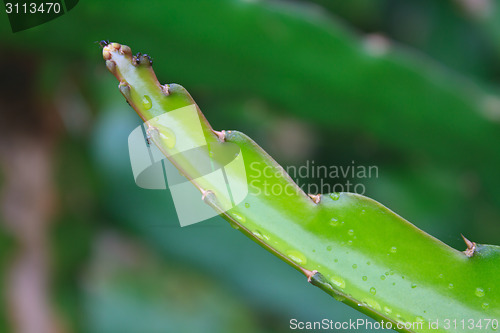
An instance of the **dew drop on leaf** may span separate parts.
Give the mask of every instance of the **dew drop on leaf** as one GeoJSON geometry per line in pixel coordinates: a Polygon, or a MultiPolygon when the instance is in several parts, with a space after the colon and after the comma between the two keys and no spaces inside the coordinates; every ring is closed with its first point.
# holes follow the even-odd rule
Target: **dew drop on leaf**
{"type": "Polygon", "coordinates": [[[344,289],[346,285],[344,280],[340,277],[336,276],[332,276],[331,281],[334,285],[342,289],[344,289]]]}
{"type": "Polygon", "coordinates": [[[148,110],[152,108],[152,102],[151,98],[148,95],[144,95],[141,102],[142,102],[142,106],[143,106],[145,110],[148,110]]]}
{"type": "Polygon", "coordinates": [[[292,250],[287,252],[286,251],[287,256],[292,260],[298,264],[302,264],[303,265],[307,263],[307,259],[305,256],[305,255],[298,251],[292,250]]]}
{"type": "Polygon", "coordinates": [[[486,294],[485,293],[483,289],[478,287],[477,289],[476,287],[475,294],[478,297],[482,297],[486,294]]]}
{"type": "Polygon", "coordinates": [[[340,195],[338,192],[333,192],[335,193],[331,193],[330,196],[332,200],[337,201],[339,199],[340,195]]]}

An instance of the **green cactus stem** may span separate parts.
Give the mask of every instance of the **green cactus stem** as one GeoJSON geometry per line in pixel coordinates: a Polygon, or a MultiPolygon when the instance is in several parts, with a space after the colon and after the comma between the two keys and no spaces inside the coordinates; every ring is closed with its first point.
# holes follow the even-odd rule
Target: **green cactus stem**
{"type": "Polygon", "coordinates": [[[148,125],[148,135],[166,156],[200,191],[200,197],[217,211],[237,229],[305,275],[308,281],[334,297],[400,332],[467,332],[494,331],[500,318],[500,246],[476,244],[465,239],[467,247],[465,252],[458,251],[427,234],[382,205],[369,198],[352,193],[306,194],[296,185],[283,168],[246,135],[237,131],[214,131],[188,92],[178,84],[160,85],[153,71],[151,58],[147,55],[133,55],[129,47],[115,43],[103,43],[103,56],[109,69],[119,81],[119,89],[133,108],[148,125]],[[233,207],[233,193],[228,195],[227,184],[221,184],[206,176],[199,162],[177,147],[186,142],[198,142],[200,134],[206,143],[206,149],[200,153],[214,169],[228,164],[228,156],[241,156],[243,166],[226,170],[227,177],[249,189],[245,199],[233,207]],[[186,120],[188,114],[197,114],[199,121],[186,120]],[[168,123],[157,121],[160,116],[167,116],[168,123]]]}

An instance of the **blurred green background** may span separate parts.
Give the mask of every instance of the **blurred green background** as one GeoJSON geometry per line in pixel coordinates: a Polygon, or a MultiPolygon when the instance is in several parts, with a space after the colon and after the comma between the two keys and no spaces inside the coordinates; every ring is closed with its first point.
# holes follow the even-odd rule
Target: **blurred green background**
{"type": "MultiPolygon", "coordinates": [[[[161,83],[177,82],[188,89],[215,129],[236,129],[249,135],[284,166],[303,166],[307,160],[326,166],[377,165],[378,177],[351,181],[364,184],[367,196],[376,199],[427,232],[459,250],[465,249],[460,233],[479,243],[500,244],[500,93],[500,4],[490,0],[228,1],[110,1],[82,0],[72,11],[43,25],[13,34],[5,11],[0,12],[0,274],[0,332],[44,333],[75,332],[103,333],[154,332],[274,333],[289,332],[289,320],[312,321],[326,318],[339,322],[366,317],[307,284],[305,278],[218,218],[184,228],[179,226],[169,191],[140,190],[133,181],[126,138],[141,121],[118,92],[116,79],[107,72],[97,40],[110,39],[152,56],[156,73],[161,83]]],[[[298,179],[301,184],[320,183],[319,178],[298,179]]],[[[333,179],[341,184],[351,179],[333,179]]]]}

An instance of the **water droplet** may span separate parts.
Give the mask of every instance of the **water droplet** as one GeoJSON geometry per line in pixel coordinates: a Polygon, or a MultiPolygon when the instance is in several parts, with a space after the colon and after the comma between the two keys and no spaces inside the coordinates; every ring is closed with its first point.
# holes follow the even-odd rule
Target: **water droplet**
{"type": "Polygon", "coordinates": [[[332,200],[337,201],[339,199],[340,195],[338,192],[333,192],[335,193],[331,193],[330,196],[332,200]]]}
{"type": "Polygon", "coordinates": [[[242,223],[246,222],[245,216],[244,218],[243,216],[233,212],[233,213],[229,214],[239,222],[242,223]]]}
{"type": "Polygon", "coordinates": [[[453,289],[454,287],[455,286],[451,283],[449,283],[448,287],[449,289],[453,289]]]}
{"type": "Polygon", "coordinates": [[[381,310],[381,308],[380,304],[376,301],[368,298],[369,299],[363,299],[362,301],[369,307],[379,311],[381,310]]]}
{"type": "Polygon", "coordinates": [[[392,248],[391,246],[390,252],[392,253],[396,253],[397,251],[397,247],[393,246],[392,248]]]}
{"type": "Polygon", "coordinates": [[[330,225],[336,227],[340,225],[341,223],[342,222],[338,221],[339,220],[335,218],[331,218],[330,221],[330,225]]]}
{"type": "Polygon", "coordinates": [[[438,278],[442,279],[444,277],[442,273],[438,275],[438,278]]]}
{"type": "Polygon", "coordinates": [[[335,258],[334,261],[336,264],[338,261],[338,259],[335,258]]]}
{"type": "Polygon", "coordinates": [[[367,265],[371,265],[371,262],[369,261],[366,262],[367,265]]]}
{"type": "Polygon", "coordinates": [[[299,264],[306,264],[307,262],[307,258],[301,252],[293,250],[286,252],[287,255],[290,259],[299,264]]]}
{"type": "Polygon", "coordinates": [[[414,282],[412,285],[411,283],[411,288],[413,288],[413,289],[417,287],[417,286],[414,282]]]}
{"type": "Polygon", "coordinates": [[[349,236],[353,236],[354,234],[354,230],[350,229],[349,231],[348,229],[348,234],[349,236]]]}
{"type": "Polygon", "coordinates": [[[376,288],[375,287],[371,287],[370,290],[370,292],[372,295],[376,295],[376,288]]]}
{"type": "Polygon", "coordinates": [[[367,276],[363,276],[362,279],[363,281],[367,281],[367,276]]]}
{"type": "Polygon", "coordinates": [[[239,226],[235,223],[231,221],[229,222],[231,227],[237,230],[239,229],[239,226]]]}
{"type": "Polygon", "coordinates": [[[250,204],[249,203],[245,203],[245,207],[248,208],[250,208],[250,204]]]}
{"type": "Polygon", "coordinates": [[[256,231],[253,231],[253,234],[258,238],[262,240],[266,240],[266,241],[270,239],[268,236],[262,233],[258,230],[254,230],[256,231]]]}
{"type": "Polygon", "coordinates": [[[357,267],[357,264],[353,264],[352,267],[354,269],[358,268],[357,267]]]}
{"type": "Polygon", "coordinates": [[[156,135],[160,134],[159,135],[161,139],[161,141],[167,148],[171,149],[175,147],[176,141],[176,137],[173,131],[169,128],[159,123],[152,120],[150,124],[152,128],[153,129],[148,129],[148,134],[150,134],[153,138],[157,139],[156,135]]]}
{"type": "Polygon", "coordinates": [[[381,275],[380,278],[381,280],[385,280],[386,278],[386,276],[385,275],[381,275]]]}
{"type": "Polygon", "coordinates": [[[365,210],[363,209],[361,212],[362,215],[365,214],[365,210]]]}
{"type": "Polygon", "coordinates": [[[415,319],[416,323],[417,322],[423,323],[424,322],[424,318],[420,316],[417,316],[415,319]]]}
{"type": "Polygon", "coordinates": [[[486,310],[489,308],[489,304],[487,303],[483,303],[482,306],[483,309],[486,310]]]}
{"type": "Polygon", "coordinates": [[[476,287],[475,294],[478,297],[483,297],[485,295],[485,291],[481,288],[478,287],[477,289],[476,287]]]}
{"type": "Polygon", "coordinates": [[[152,102],[151,98],[147,95],[144,95],[142,99],[142,104],[145,110],[148,110],[152,108],[152,102]]]}
{"type": "Polygon", "coordinates": [[[384,313],[388,314],[388,315],[392,313],[392,309],[386,306],[385,305],[383,309],[384,313]]]}
{"type": "Polygon", "coordinates": [[[387,276],[391,273],[388,271],[384,273],[386,274],[385,275],[387,276]]]}
{"type": "Polygon", "coordinates": [[[343,302],[345,301],[345,297],[341,295],[337,294],[333,294],[334,299],[336,299],[338,301],[343,302]]]}
{"type": "MultiPolygon", "coordinates": [[[[352,245],[352,240],[350,240],[346,243],[349,245],[352,245]]],[[[347,251],[347,253],[348,253],[348,252],[347,251]]]]}
{"type": "Polygon", "coordinates": [[[327,248],[327,251],[331,251],[332,250],[332,246],[327,246],[326,250],[327,248]]]}
{"type": "Polygon", "coordinates": [[[342,289],[344,289],[346,285],[344,280],[340,277],[336,276],[332,276],[330,280],[336,286],[342,289]]]}

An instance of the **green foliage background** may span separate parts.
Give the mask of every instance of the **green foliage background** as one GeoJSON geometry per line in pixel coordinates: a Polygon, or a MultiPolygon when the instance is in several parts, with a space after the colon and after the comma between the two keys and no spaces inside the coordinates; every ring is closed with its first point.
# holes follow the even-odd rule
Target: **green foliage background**
{"type": "MultiPolygon", "coordinates": [[[[326,318],[341,321],[365,317],[307,284],[303,277],[233,229],[220,218],[180,229],[169,192],[144,190],[134,184],[128,157],[127,136],[141,122],[116,89],[117,81],[107,72],[96,41],[107,39],[129,45],[133,51],[151,54],[160,83],[178,82],[189,90],[215,129],[237,129],[251,136],[284,166],[301,166],[308,160],[320,165],[377,165],[379,178],[352,180],[366,185],[366,193],[424,230],[459,250],[465,248],[460,233],[479,243],[499,244],[500,226],[500,131],[499,58],[500,54],[499,5],[495,1],[431,0],[278,1],[108,1],[82,0],[73,10],[52,22],[13,35],[4,12],[0,13],[1,85],[6,88],[14,78],[5,59],[24,61],[35,68],[33,78],[37,98],[49,101],[57,111],[62,131],[57,140],[53,171],[60,201],[49,233],[52,262],[51,300],[71,332],[113,333],[136,332],[289,332],[289,318],[310,321],[326,318]]],[[[16,249],[16,239],[5,229],[0,238],[2,272],[16,249]]],[[[11,331],[7,302],[3,302],[2,331],[11,331]]],[[[8,121],[9,110],[3,109],[0,121],[8,121]]],[[[301,184],[318,183],[319,179],[300,179],[301,184]]]]}

